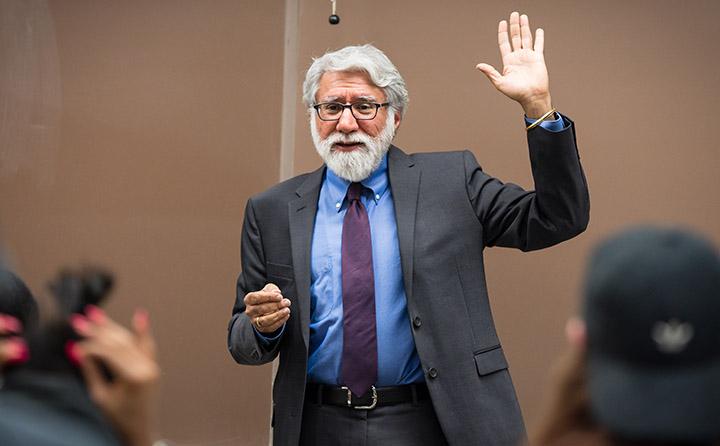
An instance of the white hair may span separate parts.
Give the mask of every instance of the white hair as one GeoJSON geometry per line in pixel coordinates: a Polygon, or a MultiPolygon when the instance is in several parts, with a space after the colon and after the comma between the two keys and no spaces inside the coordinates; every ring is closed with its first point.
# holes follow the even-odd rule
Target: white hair
{"type": "Polygon", "coordinates": [[[356,46],[349,46],[332,52],[328,52],[319,58],[315,58],[307,72],[303,86],[303,100],[309,111],[315,102],[315,98],[319,85],[320,79],[325,72],[341,72],[346,71],[351,72],[355,71],[367,73],[374,84],[383,90],[391,107],[402,117],[406,110],[409,98],[404,80],[397,69],[383,52],[371,44],[356,46]]]}

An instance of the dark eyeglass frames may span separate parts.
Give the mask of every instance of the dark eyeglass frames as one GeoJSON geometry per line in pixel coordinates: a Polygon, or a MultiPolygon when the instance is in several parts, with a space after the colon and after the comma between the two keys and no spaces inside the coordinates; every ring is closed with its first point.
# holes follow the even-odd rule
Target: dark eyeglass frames
{"type": "Polygon", "coordinates": [[[312,106],[316,111],[320,119],[324,121],[337,121],[341,118],[342,114],[346,108],[350,109],[353,116],[356,120],[371,120],[375,118],[380,108],[391,105],[387,102],[383,103],[376,103],[365,101],[362,101],[349,104],[344,104],[337,102],[329,102],[317,104],[312,106]]]}

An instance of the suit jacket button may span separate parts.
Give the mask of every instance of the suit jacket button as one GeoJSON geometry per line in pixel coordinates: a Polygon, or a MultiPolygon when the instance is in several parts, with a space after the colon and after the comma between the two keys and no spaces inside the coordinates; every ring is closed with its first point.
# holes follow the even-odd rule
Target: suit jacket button
{"type": "Polygon", "coordinates": [[[428,374],[429,378],[434,379],[438,376],[438,373],[436,369],[431,367],[431,368],[428,369],[428,374]]]}
{"type": "Polygon", "coordinates": [[[422,321],[420,317],[418,316],[416,316],[413,321],[413,324],[415,328],[418,328],[422,325],[422,321]]]}

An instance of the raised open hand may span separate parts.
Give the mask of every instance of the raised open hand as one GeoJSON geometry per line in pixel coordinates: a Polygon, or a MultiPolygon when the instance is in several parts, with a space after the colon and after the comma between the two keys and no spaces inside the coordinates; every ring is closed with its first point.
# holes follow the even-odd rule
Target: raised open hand
{"type": "Polygon", "coordinates": [[[504,19],[499,23],[498,32],[498,42],[503,64],[502,74],[489,64],[481,63],[477,65],[477,69],[483,72],[500,92],[520,103],[529,118],[538,118],[547,112],[552,108],[549,87],[548,75],[543,53],[544,43],[544,31],[537,28],[534,45],[528,17],[517,12],[511,12],[508,34],[508,23],[504,19]]]}

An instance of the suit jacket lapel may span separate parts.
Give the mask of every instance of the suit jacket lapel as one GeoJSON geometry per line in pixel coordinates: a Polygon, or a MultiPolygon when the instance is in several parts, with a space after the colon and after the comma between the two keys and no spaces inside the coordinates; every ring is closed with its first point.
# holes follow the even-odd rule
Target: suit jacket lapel
{"type": "Polygon", "coordinates": [[[420,176],[420,170],[411,158],[395,146],[391,146],[388,157],[388,172],[395,210],[403,276],[406,294],[409,301],[412,297],[414,242],[415,224],[420,176]]]}
{"type": "Polygon", "coordinates": [[[298,295],[296,303],[298,310],[302,335],[307,349],[309,345],[309,329],[311,302],[310,291],[311,275],[310,271],[311,257],[311,245],[318,200],[325,167],[323,166],[310,174],[300,187],[296,190],[297,198],[288,203],[288,213],[295,281],[298,295]]]}

